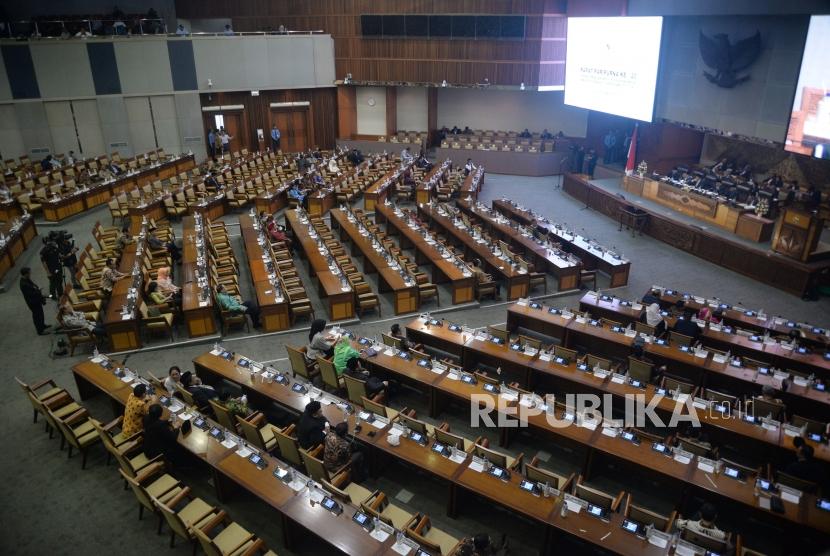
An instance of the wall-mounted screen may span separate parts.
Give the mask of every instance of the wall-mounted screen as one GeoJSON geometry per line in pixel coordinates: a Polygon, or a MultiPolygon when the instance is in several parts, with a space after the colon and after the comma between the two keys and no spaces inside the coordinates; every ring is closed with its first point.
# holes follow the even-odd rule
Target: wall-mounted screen
{"type": "Polygon", "coordinates": [[[643,121],[652,121],[662,30],[662,17],[587,17],[568,19],[566,64],[565,69],[565,104],[643,121]]]}
{"type": "Polygon", "coordinates": [[[804,52],[785,144],[786,150],[830,160],[830,72],[828,68],[827,54],[830,50],[830,15],[811,16],[804,52]]]}

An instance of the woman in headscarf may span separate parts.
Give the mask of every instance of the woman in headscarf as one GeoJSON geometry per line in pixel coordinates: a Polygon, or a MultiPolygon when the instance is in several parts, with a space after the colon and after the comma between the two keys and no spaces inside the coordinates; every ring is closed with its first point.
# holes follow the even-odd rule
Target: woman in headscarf
{"type": "Polygon", "coordinates": [[[705,306],[699,310],[697,317],[699,320],[716,324],[720,323],[719,315],[717,311],[716,312],[712,312],[709,307],[705,306]]]}
{"type": "Polygon", "coordinates": [[[645,313],[641,316],[640,320],[650,326],[654,327],[655,331],[654,336],[660,336],[665,332],[666,324],[660,311],[660,306],[656,303],[651,303],[646,309],[645,313]]]}

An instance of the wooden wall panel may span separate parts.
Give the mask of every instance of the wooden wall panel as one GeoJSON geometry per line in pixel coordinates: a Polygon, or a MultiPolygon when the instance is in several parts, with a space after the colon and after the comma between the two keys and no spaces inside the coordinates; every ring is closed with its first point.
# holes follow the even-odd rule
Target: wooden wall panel
{"type": "Polygon", "coordinates": [[[277,90],[262,90],[257,97],[251,96],[250,91],[226,92],[200,95],[201,106],[234,105],[243,105],[243,137],[240,137],[240,145],[255,151],[258,147],[256,129],[263,129],[267,139],[269,134],[271,118],[271,103],[309,101],[309,135],[313,146],[328,149],[334,148],[337,134],[337,90],[333,88],[277,90]]]}
{"type": "Polygon", "coordinates": [[[356,88],[352,87],[342,86],[337,88],[337,101],[338,123],[337,138],[351,138],[357,131],[356,88]]]}
{"type": "Polygon", "coordinates": [[[540,61],[547,63],[563,63],[565,56],[564,41],[566,29],[567,0],[283,0],[276,2],[269,0],[176,0],[177,14],[183,18],[223,17],[232,19],[235,31],[253,31],[274,30],[283,25],[292,30],[321,30],[332,35],[335,42],[336,75],[340,80],[349,72],[355,81],[398,81],[438,83],[445,79],[450,83],[463,84],[476,83],[487,77],[493,85],[564,85],[564,72],[559,68],[539,69],[540,61]],[[365,39],[361,36],[360,17],[364,14],[497,14],[526,16],[526,38],[521,41],[393,39],[365,39]]]}

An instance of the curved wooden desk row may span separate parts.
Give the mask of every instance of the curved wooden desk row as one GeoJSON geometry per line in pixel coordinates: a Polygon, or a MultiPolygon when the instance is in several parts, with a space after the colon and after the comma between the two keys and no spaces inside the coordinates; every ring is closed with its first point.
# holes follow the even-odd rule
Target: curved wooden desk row
{"type": "MultiPolygon", "coordinates": [[[[552,360],[541,360],[539,352],[531,356],[514,350],[506,345],[500,345],[462,331],[451,331],[447,323],[441,326],[427,326],[419,317],[407,324],[407,335],[417,342],[426,344],[461,357],[465,368],[475,369],[478,362],[521,373],[525,384],[532,384],[536,381],[545,382],[568,383],[569,392],[582,393],[587,388],[590,393],[608,393],[618,397],[634,394],[643,394],[648,401],[656,395],[653,387],[642,389],[625,383],[621,384],[615,383],[612,375],[598,377],[588,370],[580,371],[574,361],[564,366],[552,360]]],[[[708,409],[693,408],[701,422],[713,432],[756,446],[784,451],[781,455],[795,451],[791,438],[779,427],[774,431],[736,419],[724,419],[718,414],[712,415],[708,409]]],[[[548,315],[560,319],[558,326],[568,329],[595,328],[589,325],[583,325],[557,315],[548,315]]],[[[656,409],[664,415],[670,414],[675,408],[676,402],[663,396],[656,409]]],[[[816,458],[830,462],[830,449],[827,445],[809,442],[814,445],[816,458]]],[[[627,340],[634,340],[608,330],[608,334],[618,335],[627,340]]],[[[663,349],[664,345],[648,347],[663,349]]],[[[536,308],[528,311],[542,311],[536,308]]]]}
{"type": "MultiPolygon", "coordinates": [[[[826,533],[830,532],[830,514],[817,509],[815,496],[803,494],[798,504],[785,503],[785,514],[776,514],[762,507],[754,494],[754,483],[750,481],[743,482],[699,469],[694,461],[684,464],[654,451],[648,441],[634,444],[619,437],[605,435],[600,424],[593,429],[583,426],[554,427],[549,423],[546,414],[538,413],[528,416],[528,425],[546,437],[563,438],[584,446],[590,451],[596,451],[637,466],[643,467],[711,494],[716,494],[753,509],[770,518],[781,519],[800,524],[826,533]]],[[[380,355],[367,360],[372,366],[413,382],[429,386],[433,408],[437,414],[438,398],[451,398],[470,404],[473,395],[510,419],[516,419],[516,401],[486,391],[482,384],[470,384],[449,377],[446,373],[432,377],[435,373],[418,365],[416,361],[405,361],[398,356],[392,361],[381,359],[380,355]]],[[[612,382],[611,377],[597,378],[592,373],[577,370],[575,364],[563,365],[549,363],[559,376],[597,392],[618,395],[643,393],[647,402],[656,395],[653,385],[643,390],[630,385],[612,382]]],[[[430,338],[452,341],[452,335],[464,336],[461,332],[450,331],[447,327],[426,326],[420,319],[416,319],[407,326],[407,335],[414,340],[429,342],[430,338]]],[[[737,421],[737,426],[747,429],[755,438],[793,451],[792,439],[785,435],[737,421]]],[[[508,347],[473,339],[464,348],[487,353],[489,345],[509,351],[508,347]]],[[[695,408],[702,422],[716,426],[724,420],[695,408]]],[[[657,412],[671,412],[678,402],[662,396],[657,412]]],[[[531,357],[516,354],[535,370],[543,363],[531,357]]],[[[501,428],[502,442],[508,442],[508,432],[516,429],[501,428]]],[[[557,408],[554,414],[559,419],[563,419],[563,411],[557,408]]],[[[490,355],[504,355],[493,349],[490,355]]],[[[824,460],[829,460],[825,445],[824,460]]],[[[508,364],[510,360],[502,359],[503,364],[508,364]]]]}
{"type": "Polygon", "coordinates": [[[0,230],[6,237],[6,241],[0,248],[0,280],[2,280],[6,275],[15,265],[28,246],[38,235],[33,216],[29,215],[25,220],[22,216],[13,216],[10,221],[3,222],[0,226],[0,230]],[[11,222],[16,218],[20,219],[21,223],[19,227],[13,230],[11,228],[11,222]]]}
{"type": "Polygon", "coordinates": [[[384,203],[388,196],[396,190],[396,186],[400,183],[404,175],[414,164],[414,160],[403,167],[394,168],[378,178],[372,185],[368,187],[364,193],[364,209],[368,212],[374,211],[376,205],[384,203]]]}
{"type": "Polygon", "coordinates": [[[436,188],[435,185],[444,181],[447,177],[452,167],[452,163],[449,158],[441,159],[436,159],[444,161],[440,164],[435,164],[431,170],[427,173],[416,187],[415,196],[416,203],[420,204],[425,203],[429,203],[436,188]]]}
{"type": "Polygon", "coordinates": [[[113,197],[121,193],[157,180],[163,180],[196,167],[194,154],[173,158],[156,166],[142,168],[130,175],[124,175],[110,182],[100,182],[73,195],[69,195],[56,200],[49,200],[43,203],[42,207],[45,220],[50,221],[59,221],[106,203],[113,197]]]}
{"type": "Polygon", "coordinates": [[[290,325],[289,310],[289,301],[286,297],[278,298],[271,282],[265,260],[271,260],[270,247],[264,247],[259,244],[260,233],[254,228],[253,220],[249,214],[239,215],[239,221],[243,245],[248,262],[252,281],[257,295],[257,301],[261,315],[261,321],[264,331],[270,332],[288,329],[290,325]]]}
{"type": "MultiPolygon", "coordinates": [[[[815,375],[826,382],[830,379],[830,351],[812,349],[806,346],[805,353],[786,348],[780,343],[765,343],[762,336],[749,337],[721,329],[713,329],[707,324],[699,338],[702,343],[713,348],[761,361],[777,368],[794,370],[815,375]]],[[[596,296],[589,293],[583,296],[580,301],[580,309],[589,311],[595,317],[607,315],[609,319],[616,321],[634,322],[646,308],[638,309],[620,304],[620,300],[604,296],[597,300],[596,296]]],[[[830,392],[822,392],[816,391],[815,398],[830,402],[830,392]]],[[[623,342],[630,345],[633,341],[623,342]]]]}
{"type": "MultiPolygon", "coordinates": [[[[468,457],[460,464],[432,451],[433,438],[425,446],[403,438],[398,446],[392,446],[386,441],[388,431],[393,423],[378,423],[378,427],[364,423],[361,431],[352,434],[381,458],[393,458],[418,468],[448,483],[450,487],[448,513],[454,516],[458,509],[457,502],[462,490],[485,498],[546,526],[543,554],[549,544],[551,533],[558,532],[578,537],[604,550],[620,554],[666,554],[668,549],[661,549],[633,535],[613,534],[613,539],[605,538],[606,533],[619,530],[622,519],[621,514],[611,514],[611,522],[605,522],[582,513],[578,514],[569,513],[565,519],[560,516],[561,498],[543,498],[519,489],[520,473],[512,473],[509,481],[504,481],[469,468],[472,458],[468,457]]],[[[294,392],[291,384],[282,385],[263,381],[237,365],[238,355],[231,361],[207,353],[194,359],[195,369],[206,380],[227,380],[240,385],[250,398],[266,403],[273,402],[295,413],[300,413],[312,398],[306,394],[294,392]]],[[[335,405],[323,403],[324,413],[333,423],[348,419],[350,431],[354,431],[354,414],[346,415],[335,405]]],[[[370,363],[393,368],[400,358],[380,352],[370,363]]],[[[440,381],[444,378],[428,370],[417,367],[440,381]]],[[[323,394],[327,400],[338,400],[333,395],[323,394]]]]}
{"type": "Polygon", "coordinates": [[[344,291],[341,285],[340,279],[331,272],[326,258],[320,254],[316,241],[310,236],[307,225],[300,221],[296,210],[285,210],[284,215],[286,228],[290,230],[293,238],[294,244],[299,246],[299,255],[307,260],[309,273],[312,277],[316,277],[318,282],[318,293],[321,298],[327,298],[329,305],[329,315],[332,320],[351,318],[355,316],[355,301],[353,289],[344,291]]]}
{"type": "MultiPolygon", "coordinates": [[[[273,473],[279,469],[290,469],[289,465],[262,451],[258,452],[266,465],[261,468],[236,453],[237,447],[228,448],[208,434],[209,429],[202,430],[194,426],[188,435],[179,435],[178,443],[211,468],[218,497],[222,501],[238,486],[254,495],[279,513],[286,543],[289,549],[294,549],[298,539],[311,533],[323,540],[335,549],[345,554],[388,555],[400,554],[392,548],[395,542],[394,534],[381,542],[372,537],[351,519],[359,507],[340,502],[344,510],[339,516],[316,504],[312,504],[307,487],[297,490],[275,477],[273,473]]],[[[112,401],[115,414],[120,415],[132,388],[99,364],[86,360],[71,368],[83,400],[99,392],[106,394],[112,401]]],[[[342,420],[343,412],[327,405],[325,413],[334,422],[342,420]]],[[[220,425],[208,419],[209,426],[224,430],[220,425]]]]}
{"type": "MultiPolygon", "coordinates": [[[[721,308],[725,322],[737,327],[762,332],[766,331],[787,336],[792,329],[799,329],[803,335],[803,339],[817,346],[828,346],[830,339],[827,329],[802,323],[777,316],[763,316],[759,318],[757,311],[745,310],[740,310],[728,304],[718,301],[716,306],[721,308]]],[[[698,311],[705,306],[715,310],[706,298],[698,297],[668,289],[664,289],[660,296],[660,306],[667,309],[675,304],[678,300],[683,300],[688,307],[698,311]]]]}
{"type": "Polygon", "coordinates": [[[480,243],[465,230],[455,226],[452,219],[440,213],[432,206],[423,204],[418,204],[418,215],[431,223],[430,227],[441,231],[450,243],[461,246],[469,257],[474,257],[480,259],[488,272],[506,283],[507,299],[512,300],[525,297],[529,290],[529,273],[513,267],[506,262],[492,253],[489,246],[485,243],[480,243]]]}
{"type": "Polygon", "coordinates": [[[394,207],[379,203],[375,207],[375,218],[377,223],[386,223],[386,234],[399,236],[399,244],[402,249],[414,249],[416,256],[416,264],[420,265],[429,264],[432,268],[431,282],[437,284],[451,281],[452,287],[453,305],[472,301],[475,296],[475,279],[471,272],[458,268],[451,260],[445,259],[436,247],[436,241],[434,235],[427,228],[423,228],[424,235],[409,226],[408,222],[401,216],[395,213],[394,207]]]}
{"type": "MultiPolygon", "coordinates": [[[[141,318],[139,307],[143,299],[143,278],[139,283],[134,301],[134,309],[127,315],[122,314],[122,308],[126,305],[130,305],[130,290],[133,286],[133,280],[129,277],[116,282],[109,298],[103,320],[113,351],[121,351],[140,348],[143,344],[140,332],[141,318]]],[[[136,234],[136,242],[126,246],[122,252],[117,271],[132,276],[134,265],[140,258],[137,254],[137,244],[139,240],[136,234]]],[[[146,240],[143,244],[143,248],[147,249],[146,240]]]]}
{"type": "Polygon", "coordinates": [[[578,287],[580,272],[582,265],[580,261],[574,262],[563,257],[557,256],[555,252],[543,245],[534,238],[525,236],[508,224],[496,220],[492,215],[485,211],[476,203],[460,199],[455,203],[464,213],[471,216],[483,224],[496,237],[523,252],[522,257],[528,262],[533,264],[535,269],[546,272],[557,277],[559,291],[568,290],[578,287]]]}
{"type": "Polygon", "coordinates": [[[561,244],[566,251],[573,253],[581,259],[587,269],[598,269],[610,277],[610,287],[622,286],[627,284],[630,270],[630,261],[610,256],[606,250],[600,252],[585,241],[581,236],[568,234],[560,231],[553,224],[540,221],[540,217],[529,211],[521,209],[508,200],[497,200],[492,200],[492,208],[511,219],[526,225],[531,225],[542,234],[546,235],[553,241],[561,244]]]}

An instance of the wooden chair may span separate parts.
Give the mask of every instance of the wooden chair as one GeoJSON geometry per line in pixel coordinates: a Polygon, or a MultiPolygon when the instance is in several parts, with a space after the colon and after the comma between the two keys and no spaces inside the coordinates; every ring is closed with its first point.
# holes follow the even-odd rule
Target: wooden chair
{"type": "Polygon", "coordinates": [[[632,503],[632,496],[629,494],[626,498],[623,514],[625,518],[632,520],[644,526],[652,525],[656,530],[668,533],[671,531],[677,516],[677,512],[673,511],[667,516],[662,515],[632,503]]]}
{"type": "Polygon", "coordinates": [[[383,521],[399,530],[405,530],[408,525],[412,522],[414,515],[391,503],[385,493],[378,490],[370,494],[360,505],[362,510],[366,513],[383,521]]]}
{"type": "Polygon", "coordinates": [[[320,482],[327,481],[337,484],[338,483],[332,479],[343,471],[350,467],[350,462],[334,472],[330,472],[325,466],[321,458],[323,455],[324,449],[323,445],[319,445],[309,450],[299,449],[304,463],[307,474],[313,479],[320,482]]]}
{"type": "MultiPolygon", "coordinates": [[[[135,477],[128,476],[121,468],[119,473],[133,491],[139,504],[139,521],[143,518],[144,510],[158,514],[154,499],[167,503],[180,493],[185,488],[178,480],[165,472],[165,468],[163,462],[157,462],[144,469],[135,477]]],[[[160,529],[163,520],[162,516],[159,514],[159,527],[160,529]]]]}
{"type": "Polygon", "coordinates": [[[670,342],[679,346],[691,346],[694,340],[691,336],[684,335],[670,330],[669,335],[670,342]]]}
{"type": "Polygon", "coordinates": [[[557,345],[554,345],[554,356],[563,358],[567,362],[577,361],[576,360],[578,357],[578,351],[574,350],[557,345]]]}
{"type": "Polygon", "coordinates": [[[579,281],[580,288],[585,288],[590,290],[595,291],[597,286],[597,274],[596,270],[580,270],[579,281]],[[590,284],[591,288],[588,288],[588,284],[590,284]]]}
{"type": "Polygon", "coordinates": [[[693,395],[695,391],[695,387],[694,385],[676,377],[667,375],[663,378],[661,386],[667,391],[672,392],[679,390],[681,394],[693,395]]]}
{"type": "Polygon", "coordinates": [[[382,316],[379,298],[376,294],[372,292],[368,284],[364,282],[362,283],[354,284],[356,312],[361,317],[365,311],[369,310],[376,309],[380,318],[382,316]]]}
{"type": "Polygon", "coordinates": [[[222,326],[223,336],[227,335],[232,326],[241,328],[244,327],[250,333],[250,329],[246,313],[235,312],[227,311],[223,309],[220,309],[220,319],[222,326]]]}
{"type": "Polygon", "coordinates": [[[798,490],[803,492],[812,493],[820,493],[820,486],[816,483],[795,476],[779,470],[774,473],[777,482],[781,484],[798,490]]]}
{"type": "Polygon", "coordinates": [[[77,449],[82,455],[82,469],[85,469],[87,459],[88,449],[101,440],[86,409],[82,407],[72,414],[63,418],[57,417],[53,412],[51,415],[58,427],[62,433],[68,447],[68,452],[67,457],[71,459],[73,448],[77,449]]]}
{"type": "Polygon", "coordinates": [[[591,353],[586,356],[586,361],[590,369],[595,369],[593,368],[598,367],[604,370],[610,370],[611,362],[610,360],[592,355],[591,353]]]}
{"type": "Polygon", "coordinates": [[[162,332],[170,337],[170,341],[174,342],[173,329],[173,321],[174,315],[170,312],[164,312],[157,316],[150,316],[148,309],[145,303],[141,300],[139,308],[142,318],[142,324],[146,332],[162,332]]]}
{"type": "MultiPolygon", "coordinates": [[[[344,375],[340,378],[344,380],[347,391],[349,401],[357,405],[362,407],[362,402],[363,398],[368,398],[368,394],[365,385],[365,381],[357,379],[348,375],[344,375]]],[[[378,393],[370,399],[382,404],[384,397],[382,393],[378,393]]]]}
{"type": "Polygon", "coordinates": [[[498,298],[498,283],[491,279],[484,281],[477,281],[475,287],[476,300],[480,302],[484,297],[489,297],[495,300],[498,298]]]}
{"type": "MultiPolygon", "coordinates": [[[[141,432],[137,433],[127,438],[120,430],[120,426],[123,421],[123,416],[120,416],[106,425],[102,425],[97,421],[92,421],[94,427],[108,453],[106,465],[109,465],[113,455],[117,452],[122,455],[128,453],[131,448],[141,439],[141,432]]],[[[142,452],[143,459],[150,462],[142,452]]],[[[138,465],[140,460],[136,459],[138,465]]]]}
{"type": "Polygon", "coordinates": [[[292,424],[282,429],[275,429],[274,432],[281,458],[289,463],[299,467],[303,467],[303,462],[298,441],[294,433],[296,425],[292,424]]]}
{"type": "Polygon", "coordinates": [[[539,467],[539,458],[537,454],[530,462],[525,463],[524,468],[524,476],[529,480],[542,484],[546,483],[551,487],[564,492],[569,490],[576,474],[572,473],[567,477],[539,467]]]}
{"type": "Polygon", "coordinates": [[[209,404],[219,424],[230,431],[236,433],[238,432],[238,428],[235,415],[231,413],[227,407],[220,401],[213,399],[209,399],[209,404]]]}
{"type": "Polygon", "coordinates": [[[236,523],[231,521],[223,509],[212,518],[201,528],[194,528],[193,531],[206,556],[246,556],[256,554],[264,544],[252,534],[236,523]],[[221,525],[221,529],[217,530],[221,525]]]}
{"type": "Polygon", "coordinates": [[[797,415],[791,415],[790,424],[800,428],[804,428],[807,433],[811,433],[823,435],[826,429],[826,423],[817,420],[811,419],[797,415]]]}
{"type": "Polygon", "coordinates": [[[248,441],[255,446],[263,451],[270,452],[277,447],[277,440],[276,433],[279,429],[267,422],[264,414],[258,412],[246,418],[243,418],[237,415],[236,419],[243,433],[248,441]]]}
{"type": "MultiPolygon", "coordinates": [[[[62,388],[57,386],[53,379],[50,378],[39,381],[31,385],[25,383],[16,376],[15,380],[27,396],[30,396],[43,403],[61,394],[67,392],[62,388]]],[[[33,423],[37,423],[38,414],[41,413],[40,406],[33,406],[33,423]]]]}
{"type": "Polygon", "coordinates": [[[753,413],[758,417],[770,417],[775,420],[781,420],[785,414],[786,405],[780,402],[766,400],[760,397],[753,397],[747,404],[751,404],[753,413]]]}
{"type": "Polygon", "coordinates": [[[520,453],[516,458],[493,450],[487,446],[488,442],[483,440],[474,444],[470,453],[478,457],[487,459],[492,464],[510,471],[521,470],[524,455],[520,453]]]}
{"type": "Polygon", "coordinates": [[[715,554],[725,554],[729,546],[727,540],[717,539],[705,534],[687,529],[683,529],[680,534],[680,538],[715,554]]]}
{"type": "Polygon", "coordinates": [[[385,345],[393,347],[400,349],[402,345],[401,339],[388,335],[384,333],[381,333],[382,340],[385,345]]]}
{"type": "Polygon", "coordinates": [[[584,484],[582,475],[577,480],[574,489],[574,495],[583,500],[612,512],[616,512],[624,495],[624,491],[622,491],[616,496],[611,495],[584,484]]]}
{"type": "Polygon", "coordinates": [[[315,362],[310,362],[306,359],[305,355],[307,348],[304,346],[300,348],[296,348],[286,344],[286,350],[288,354],[291,365],[293,375],[296,377],[298,374],[310,381],[314,379],[321,372],[315,366],[315,362]]]}
{"type": "Polygon", "coordinates": [[[652,364],[639,360],[632,356],[628,356],[628,376],[643,383],[649,383],[651,380],[653,367],[652,364]]]}
{"type": "Polygon", "coordinates": [[[342,376],[338,376],[336,369],[332,361],[318,356],[317,359],[317,363],[324,388],[329,387],[332,391],[337,392],[345,387],[345,383],[342,376]]]}
{"type": "Polygon", "coordinates": [[[430,519],[427,515],[416,514],[411,522],[405,530],[406,536],[417,542],[427,549],[430,553],[437,554],[444,556],[451,554],[459,543],[459,540],[445,532],[432,527],[430,519]]]}
{"type": "Polygon", "coordinates": [[[195,534],[195,530],[205,526],[218,515],[220,510],[201,499],[192,495],[189,487],[184,487],[181,491],[166,502],[154,496],[150,496],[151,500],[167,523],[170,529],[170,548],[174,547],[177,536],[185,541],[190,542],[195,553],[197,540],[195,534]]]}
{"type": "Polygon", "coordinates": [[[634,329],[638,334],[643,333],[652,336],[654,336],[656,332],[656,327],[637,321],[634,324],[634,329]]]}

